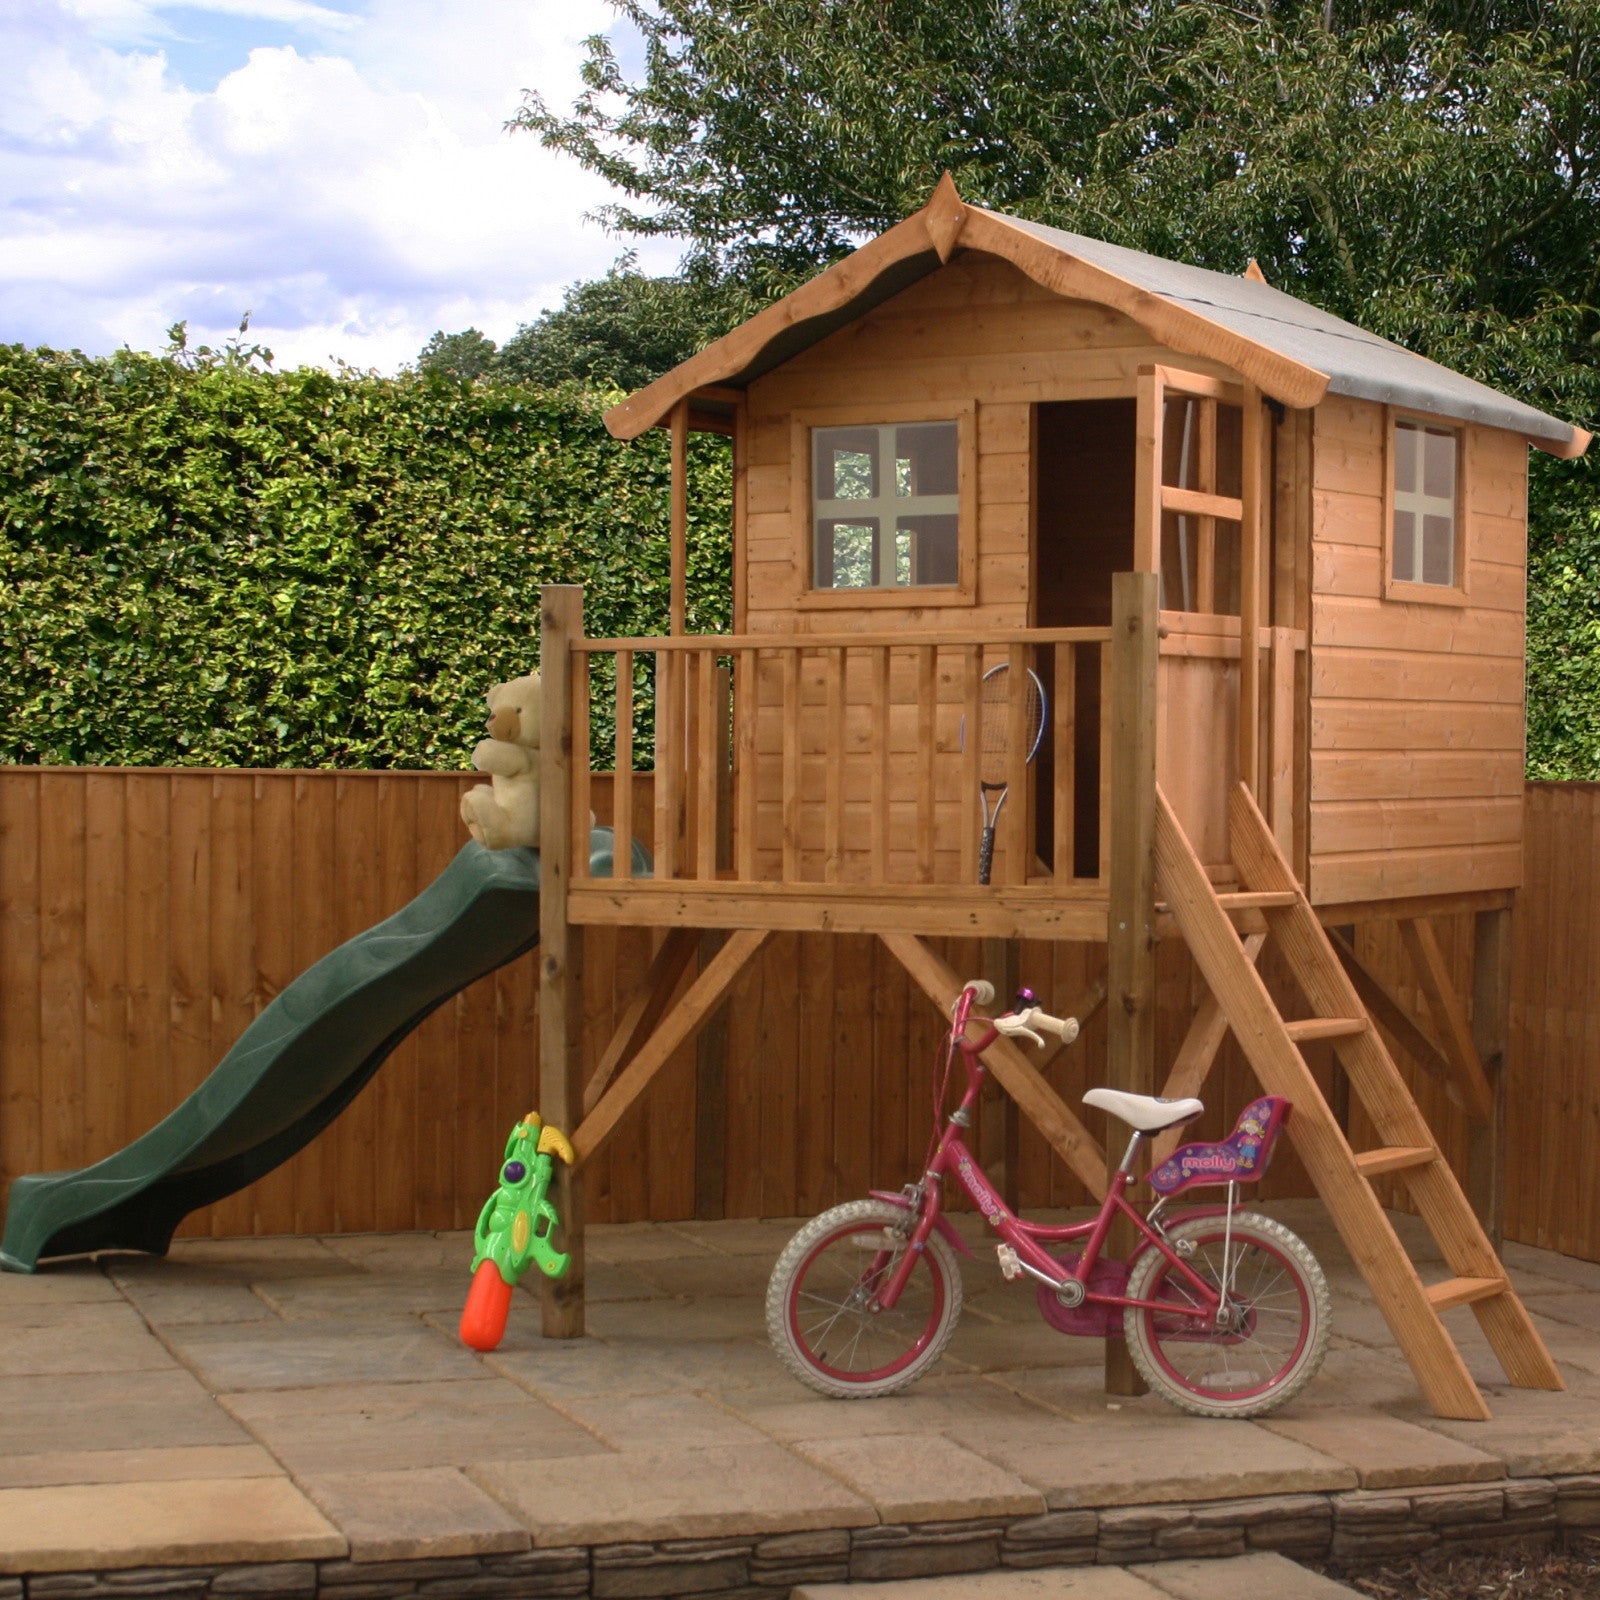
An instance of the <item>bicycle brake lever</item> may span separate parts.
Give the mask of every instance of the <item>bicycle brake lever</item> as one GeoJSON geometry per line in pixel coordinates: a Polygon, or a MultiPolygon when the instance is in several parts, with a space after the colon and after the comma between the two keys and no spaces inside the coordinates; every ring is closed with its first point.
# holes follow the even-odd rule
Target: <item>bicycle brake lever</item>
{"type": "Polygon", "coordinates": [[[1013,1015],[994,1019],[994,1026],[1007,1037],[1025,1036],[1042,1049],[1046,1042],[1040,1035],[1027,1025],[1022,1016],[1013,1015]]]}

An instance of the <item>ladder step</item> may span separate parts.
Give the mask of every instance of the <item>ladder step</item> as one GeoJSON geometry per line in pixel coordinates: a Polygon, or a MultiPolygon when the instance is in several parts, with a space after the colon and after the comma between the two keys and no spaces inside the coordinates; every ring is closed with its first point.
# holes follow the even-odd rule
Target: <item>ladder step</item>
{"type": "Polygon", "coordinates": [[[1228,911],[1252,909],[1284,908],[1296,905],[1300,896],[1294,891],[1270,891],[1238,891],[1217,893],[1217,900],[1228,911]]]}
{"type": "Polygon", "coordinates": [[[1284,1027],[1292,1040],[1298,1041],[1327,1039],[1351,1036],[1367,1032],[1371,1025],[1367,1017],[1353,1018],[1315,1018],[1286,1022],[1284,1027]]]}
{"type": "Polygon", "coordinates": [[[1425,1287],[1425,1295],[1436,1311],[1442,1311],[1496,1296],[1508,1292],[1509,1284],[1504,1278],[1456,1278],[1425,1287]]]}
{"type": "Polygon", "coordinates": [[[1354,1159],[1358,1169],[1367,1177],[1429,1164],[1439,1157],[1437,1150],[1431,1147],[1388,1147],[1374,1149],[1356,1154],[1354,1159]]]}

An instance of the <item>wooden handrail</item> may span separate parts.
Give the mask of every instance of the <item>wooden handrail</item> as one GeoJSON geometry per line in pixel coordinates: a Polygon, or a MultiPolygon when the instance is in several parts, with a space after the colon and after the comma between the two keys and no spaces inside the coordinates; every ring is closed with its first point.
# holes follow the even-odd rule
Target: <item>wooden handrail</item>
{"type": "Polygon", "coordinates": [[[747,649],[762,650],[799,649],[803,651],[862,648],[911,649],[921,647],[952,649],[968,646],[996,646],[1020,644],[1108,643],[1112,635],[1109,628],[1010,629],[982,631],[941,632],[760,634],[691,635],[670,637],[577,638],[570,642],[572,651],[592,654],[617,651],[656,652],[714,649],[725,655],[747,649]]]}

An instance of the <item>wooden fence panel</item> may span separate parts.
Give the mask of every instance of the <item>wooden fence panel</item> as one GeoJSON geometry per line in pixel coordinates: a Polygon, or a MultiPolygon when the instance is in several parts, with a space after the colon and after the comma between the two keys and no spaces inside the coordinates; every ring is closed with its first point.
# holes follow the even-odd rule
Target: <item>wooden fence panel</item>
{"type": "MultiPolygon", "coordinates": [[[[404,905],[444,869],[464,838],[456,807],[473,774],[0,768],[0,1186],[20,1173],[93,1162],[140,1135],[203,1080],[253,1015],[323,953],[404,905]]],[[[737,981],[727,1033],[724,1208],[729,1216],[807,1212],[916,1175],[926,1146],[940,1019],[875,939],[777,935],[737,981]]],[[[472,986],[429,1017],[328,1132],[253,1188],[189,1219],[184,1232],[210,1234],[468,1228],[489,1188],[508,1126],[536,1101],[535,964],[527,958],[472,986]]],[[[1600,1196],[1591,1152],[1600,1148],[1600,846],[1600,784],[1532,784],[1527,787],[1527,872],[1516,910],[1507,1148],[1507,1237],[1600,1260],[1600,1196]]],[[[696,1052],[683,1047],[591,1172],[590,1215],[596,1220],[691,1217],[695,1209],[696,1052]]],[[[650,960],[652,936],[638,929],[595,929],[590,932],[582,1014],[593,1055],[650,960]]],[[[1053,1004],[1068,1005],[1105,971],[1102,946],[1025,945],[1021,978],[1053,1004]]],[[[1158,1059],[1171,1059],[1201,991],[1185,951],[1170,941],[1159,956],[1158,1059]]],[[[1025,1122],[1019,1152],[1021,1200],[1033,1206],[1082,1203],[1082,1190],[1025,1122]]],[[[1104,1011],[1045,1070],[1070,1105],[1097,1081],[1105,1047],[1104,1011]]],[[[1256,1085],[1230,1039],[1208,1083],[1205,1134],[1220,1133],[1256,1085]]],[[[1361,929],[1360,953],[1420,1016],[1424,1006],[1392,924],[1361,929]]],[[[1465,1158],[1466,1124],[1431,1079],[1408,1071],[1419,1102],[1453,1161],[1465,1158]]],[[[1470,993],[1472,917],[1438,920],[1439,939],[1462,991],[1470,993]]],[[[1307,1193],[1303,1171],[1286,1149],[1267,1181],[1274,1195],[1307,1193]]],[[[648,775],[638,777],[633,816],[647,846],[654,807],[648,775]]],[[[941,951],[958,970],[977,970],[978,945],[951,939],[941,951]]],[[[593,803],[602,821],[610,816],[611,780],[597,773],[593,803]]],[[[1324,1045],[1315,1066],[1331,1088],[1332,1052],[1324,1045]]],[[[1268,950],[1263,972],[1280,987],[1268,950]]]]}

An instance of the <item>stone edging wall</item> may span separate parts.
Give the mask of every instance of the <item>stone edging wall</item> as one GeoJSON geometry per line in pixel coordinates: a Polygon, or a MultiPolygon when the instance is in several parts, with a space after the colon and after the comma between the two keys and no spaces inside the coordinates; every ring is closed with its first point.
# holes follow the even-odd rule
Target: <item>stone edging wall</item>
{"type": "Polygon", "coordinates": [[[1600,1527],[1600,1474],[1424,1487],[1313,1493],[1180,1504],[1057,1511],[1038,1516],[544,1550],[516,1554],[369,1563],[344,1560],[48,1574],[0,1579],[0,1600],[121,1600],[181,1596],[188,1600],[397,1600],[414,1596],[453,1600],[540,1600],[546,1597],[590,1597],[594,1600],[781,1594],[800,1583],[877,1580],[1071,1564],[1117,1564],[1274,1551],[1295,1559],[1360,1563],[1452,1542],[1557,1536],[1565,1531],[1600,1527]]]}

